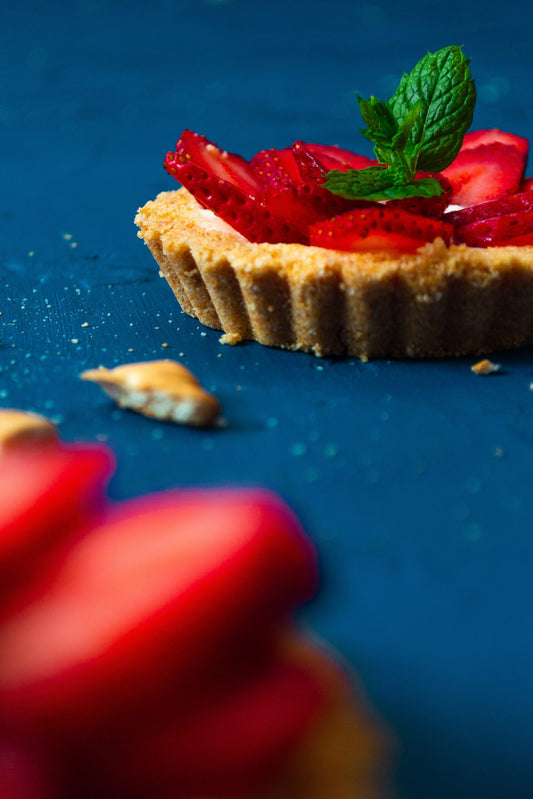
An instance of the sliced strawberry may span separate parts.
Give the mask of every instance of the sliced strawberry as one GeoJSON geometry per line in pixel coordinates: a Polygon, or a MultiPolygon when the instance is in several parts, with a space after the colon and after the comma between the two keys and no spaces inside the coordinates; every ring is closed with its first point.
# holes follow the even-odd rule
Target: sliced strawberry
{"type": "Polygon", "coordinates": [[[333,170],[346,171],[350,169],[362,169],[377,163],[369,158],[354,153],[336,146],[322,145],[297,141],[292,146],[292,151],[302,177],[306,181],[322,183],[327,171],[333,170]]]}
{"type": "Polygon", "coordinates": [[[177,492],[125,503],[110,514],[109,518],[67,552],[48,585],[4,622],[0,639],[0,715],[45,731],[50,736],[91,728],[94,722],[120,717],[126,724],[144,708],[152,706],[170,684],[187,685],[181,700],[191,701],[219,676],[218,662],[225,651],[240,656],[236,638],[264,640],[269,628],[288,616],[296,604],[313,595],[317,582],[315,554],[294,516],[279,500],[263,491],[177,492]],[[206,679],[195,680],[200,671],[206,679]]]}
{"type": "Polygon", "coordinates": [[[377,205],[361,210],[353,210],[324,222],[319,222],[312,226],[309,232],[311,244],[320,247],[358,252],[383,251],[394,253],[412,253],[425,243],[440,237],[448,244],[453,230],[452,225],[426,217],[409,213],[398,208],[390,208],[386,205],[377,205]]]}
{"type": "Polygon", "coordinates": [[[239,188],[250,197],[260,197],[262,193],[261,183],[247,161],[240,155],[223,150],[203,136],[192,131],[185,129],[176,145],[176,154],[179,161],[191,161],[211,174],[239,188]]]}
{"type": "Polygon", "coordinates": [[[113,457],[106,448],[92,446],[55,447],[30,452],[5,454],[0,459],[0,600],[7,600],[11,591],[17,591],[36,578],[38,573],[43,571],[47,554],[62,541],[68,539],[83,524],[94,518],[102,507],[105,487],[113,468],[113,457]]]}
{"type": "MultiPolygon", "coordinates": [[[[179,785],[179,796],[199,796],[256,795],[252,787],[263,783],[283,767],[287,754],[301,738],[325,701],[325,688],[309,669],[284,657],[276,656],[263,664],[245,679],[228,683],[216,696],[200,702],[191,715],[184,718],[179,706],[170,701],[160,709],[160,715],[146,726],[127,731],[107,753],[108,761],[103,771],[109,775],[108,782],[116,787],[112,795],[172,796],[179,785]]],[[[91,774],[103,770],[92,767],[91,774]]],[[[100,796],[102,792],[94,790],[94,795],[100,796]]]]}
{"type": "Polygon", "coordinates": [[[529,177],[526,177],[522,180],[519,191],[524,192],[533,190],[533,178],[529,177]]]}
{"type": "Polygon", "coordinates": [[[353,202],[335,195],[320,186],[324,172],[321,167],[320,177],[316,180],[310,180],[302,175],[295,154],[295,146],[281,150],[262,150],[251,159],[251,164],[265,183],[264,204],[275,217],[285,219],[290,225],[298,230],[306,240],[309,226],[317,221],[343,212],[354,206],[353,202]]]}
{"type": "Polygon", "coordinates": [[[254,155],[250,162],[250,165],[260,180],[262,184],[273,186],[277,188],[290,187],[299,185],[303,182],[301,177],[293,154],[291,148],[283,149],[271,149],[263,150],[254,155]]]}
{"type": "Polygon", "coordinates": [[[305,238],[284,219],[274,216],[262,202],[264,188],[260,180],[248,163],[239,156],[222,151],[204,137],[185,130],[177,144],[177,152],[168,152],[165,161],[165,168],[191,192],[198,202],[209,209],[252,242],[305,242],[305,238]]]}
{"type": "Polygon", "coordinates": [[[60,795],[57,785],[53,785],[49,759],[39,746],[26,741],[0,734],[0,798],[5,799],[57,799],[60,795]]]}
{"type": "Polygon", "coordinates": [[[533,190],[529,190],[501,199],[490,201],[450,212],[445,215],[444,219],[454,225],[455,228],[460,228],[473,222],[485,219],[503,216],[510,213],[515,213],[522,212],[528,215],[533,213],[533,190]]]}
{"type": "Polygon", "coordinates": [[[327,219],[335,215],[341,214],[354,207],[366,207],[368,203],[348,200],[333,194],[315,183],[303,183],[298,186],[278,188],[267,186],[265,202],[275,215],[285,218],[307,238],[309,226],[320,220],[327,219]]]}
{"type": "Polygon", "coordinates": [[[450,182],[445,176],[440,173],[432,173],[418,172],[415,179],[430,178],[437,179],[443,190],[440,197],[435,196],[430,198],[420,197],[405,198],[398,200],[388,201],[387,207],[396,207],[414,214],[436,218],[440,218],[449,204],[452,193],[452,187],[450,182]]]}
{"type": "Polygon", "coordinates": [[[520,186],[525,166],[525,159],[518,149],[512,145],[497,142],[490,144],[482,144],[461,151],[451,165],[441,173],[450,181],[453,190],[451,202],[463,206],[469,206],[504,197],[517,192],[520,186]]]}
{"type": "Polygon", "coordinates": [[[525,161],[527,159],[529,148],[529,143],[528,139],[497,129],[484,129],[482,130],[469,131],[464,135],[461,151],[473,148],[483,144],[501,143],[514,146],[521,154],[525,161]]]}
{"type": "Polygon", "coordinates": [[[446,214],[444,218],[454,226],[454,240],[460,243],[465,243],[471,246],[503,246],[511,239],[515,239],[514,244],[518,246],[522,244],[530,244],[527,239],[519,240],[533,232],[533,191],[527,191],[499,200],[495,200],[466,208],[446,214]]]}

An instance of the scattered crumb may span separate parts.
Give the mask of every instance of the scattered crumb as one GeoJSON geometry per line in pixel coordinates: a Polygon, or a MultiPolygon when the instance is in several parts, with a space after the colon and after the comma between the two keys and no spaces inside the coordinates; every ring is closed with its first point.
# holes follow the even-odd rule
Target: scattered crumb
{"type": "Polygon", "coordinates": [[[87,328],[89,325],[89,323],[87,322],[85,322],[81,324],[82,329],[83,328],[87,328]]]}
{"type": "Polygon", "coordinates": [[[168,347],[168,343],[167,342],[163,342],[161,346],[164,348],[167,348],[168,347]]]}
{"type": "Polygon", "coordinates": [[[501,365],[493,362],[487,359],[483,359],[475,364],[471,367],[471,371],[478,375],[484,376],[496,373],[501,369],[501,365]]]}
{"type": "Polygon", "coordinates": [[[216,397],[203,389],[192,373],[184,366],[169,359],[121,365],[112,369],[101,367],[83,372],[80,378],[97,383],[118,405],[157,419],[195,426],[209,426],[218,422],[220,414],[220,403],[216,397]]]}
{"type": "Polygon", "coordinates": [[[240,334],[233,332],[235,333],[225,333],[220,337],[219,342],[223,344],[234,345],[238,344],[242,341],[242,337],[240,334]]]}
{"type": "Polygon", "coordinates": [[[0,451],[6,451],[31,446],[56,445],[58,441],[56,427],[51,421],[36,413],[7,408],[9,409],[0,409],[0,451]]]}

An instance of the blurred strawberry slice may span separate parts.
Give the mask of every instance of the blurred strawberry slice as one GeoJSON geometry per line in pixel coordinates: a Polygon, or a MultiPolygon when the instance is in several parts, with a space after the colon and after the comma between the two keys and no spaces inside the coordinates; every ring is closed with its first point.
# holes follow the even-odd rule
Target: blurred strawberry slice
{"type": "Polygon", "coordinates": [[[44,568],[45,556],[62,541],[70,538],[80,525],[85,524],[98,513],[103,503],[105,486],[113,468],[113,457],[106,448],[91,446],[64,446],[56,448],[37,449],[32,452],[3,454],[0,459],[0,599],[5,601],[11,591],[19,588],[35,578],[44,568]]]}
{"type": "Polygon", "coordinates": [[[51,734],[90,728],[93,721],[118,717],[134,719],[139,707],[151,706],[153,697],[175,682],[190,686],[185,702],[206,691],[204,681],[193,679],[198,670],[212,668],[206,679],[217,679],[217,661],[226,647],[234,646],[239,636],[263,640],[270,628],[289,615],[296,604],[312,596],[317,584],[316,555],[292,513],[277,498],[263,491],[227,491],[173,493],[125,503],[68,552],[48,585],[29,603],[5,620],[0,637],[0,712],[23,724],[36,725],[51,734]]]}
{"type": "Polygon", "coordinates": [[[513,145],[496,142],[469,147],[461,150],[455,160],[442,173],[450,182],[452,186],[451,203],[463,206],[469,206],[501,198],[516,193],[519,189],[524,172],[526,160],[525,155],[513,145]]]}
{"type": "Polygon", "coordinates": [[[310,669],[283,656],[276,656],[263,664],[255,673],[244,680],[228,685],[215,697],[201,704],[192,715],[184,718],[179,706],[168,703],[153,723],[121,738],[114,747],[103,747],[100,754],[106,762],[104,768],[96,763],[90,767],[91,774],[106,773],[112,796],[171,796],[178,785],[182,796],[217,796],[252,795],[252,788],[279,772],[295,744],[299,741],[326,700],[326,689],[310,669]]]}
{"type": "Polygon", "coordinates": [[[58,785],[52,787],[50,761],[39,748],[27,741],[23,741],[15,737],[8,737],[5,733],[0,735],[0,799],[57,799],[62,795],[57,791],[58,785]]]}

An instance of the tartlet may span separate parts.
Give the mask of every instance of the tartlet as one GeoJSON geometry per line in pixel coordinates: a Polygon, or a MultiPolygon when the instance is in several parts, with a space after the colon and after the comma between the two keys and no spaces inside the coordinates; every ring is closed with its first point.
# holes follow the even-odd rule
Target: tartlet
{"type": "Polygon", "coordinates": [[[446,246],[440,238],[425,245],[415,254],[364,253],[333,250],[296,243],[255,243],[249,241],[207,209],[202,208],[185,187],[176,191],[164,192],[140,209],[135,219],[141,238],[145,241],[185,313],[195,317],[205,325],[224,332],[223,341],[233,344],[243,340],[255,340],[265,345],[312,352],[319,356],[346,355],[362,358],[419,358],[481,354],[533,344],[533,246],[470,247],[465,244],[446,246]]]}
{"type": "Polygon", "coordinates": [[[184,311],[208,326],[224,331],[223,341],[229,343],[252,339],[267,345],[311,352],[319,356],[346,355],[362,358],[416,358],[479,354],[533,344],[533,180],[524,177],[529,145],[526,138],[496,129],[471,131],[476,92],[468,61],[458,46],[449,46],[423,57],[409,74],[405,74],[389,101],[357,99],[366,128],[361,131],[373,143],[376,160],[335,146],[295,142],[286,148],[261,150],[249,160],[221,149],[204,137],[186,129],[165,159],[165,169],[184,186],[180,191],[163,193],[139,210],[135,222],[184,311]]]}

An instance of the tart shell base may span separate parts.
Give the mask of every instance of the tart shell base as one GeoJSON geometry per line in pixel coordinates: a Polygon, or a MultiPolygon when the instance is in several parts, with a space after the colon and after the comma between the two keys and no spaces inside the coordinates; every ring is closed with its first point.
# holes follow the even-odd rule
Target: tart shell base
{"type": "Polygon", "coordinates": [[[533,247],[470,248],[464,245],[447,248],[440,239],[423,247],[416,254],[391,257],[386,254],[350,253],[296,244],[254,244],[204,210],[184,188],[163,193],[138,211],[135,223],[184,311],[207,326],[223,331],[222,341],[233,344],[252,339],[264,345],[311,352],[319,356],[346,355],[362,358],[422,358],[481,354],[533,344],[533,247]]]}

